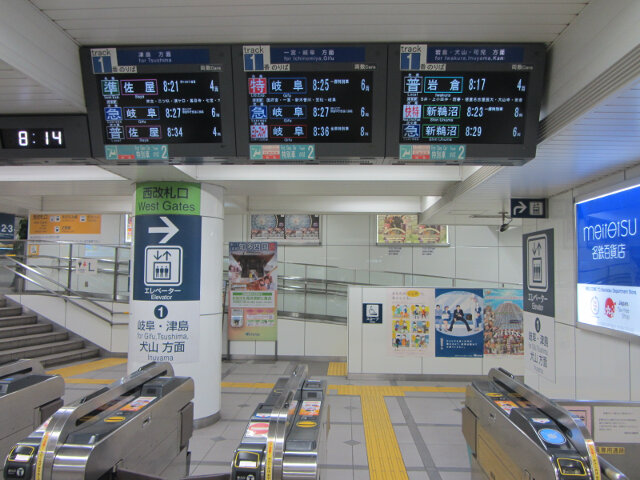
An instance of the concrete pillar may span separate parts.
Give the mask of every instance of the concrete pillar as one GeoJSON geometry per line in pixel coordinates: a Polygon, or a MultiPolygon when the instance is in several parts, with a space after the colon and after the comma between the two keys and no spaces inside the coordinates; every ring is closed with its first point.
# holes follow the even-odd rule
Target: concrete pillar
{"type": "Polygon", "coordinates": [[[137,185],[134,201],[134,224],[131,317],[129,333],[128,372],[132,371],[151,361],[169,361],[177,375],[193,377],[195,384],[195,426],[202,427],[213,423],[220,417],[221,395],[222,289],[223,229],[224,212],[222,187],[179,182],[148,182],[137,185]]]}

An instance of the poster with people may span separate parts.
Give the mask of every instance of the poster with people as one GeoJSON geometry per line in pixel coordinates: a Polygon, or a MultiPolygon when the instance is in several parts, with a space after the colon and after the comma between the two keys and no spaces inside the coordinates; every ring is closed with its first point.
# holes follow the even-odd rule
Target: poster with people
{"type": "Polygon", "coordinates": [[[524,355],[523,323],[523,289],[484,289],[484,355],[524,355]]]}
{"type": "Polygon", "coordinates": [[[435,289],[435,306],[434,311],[435,333],[435,357],[482,357],[484,346],[484,323],[483,314],[484,308],[483,289],[462,289],[449,288],[447,289],[435,289]]]}
{"type": "Polygon", "coordinates": [[[277,244],[273,242],[229,242],[229,293],[228,316],[228,340],[263,341],[276,341],[277,334],[277,244]]]}
{"type": "Polygon", "coordinates": [[[387,325],[388,350],[395,356],[419,355],[434,357],[433,342],[433,315],[432,308],[434,297],[434,289],[426,288],[390,288],[387,292],[386,302],[384,306],[384,321],[387,325]]]}

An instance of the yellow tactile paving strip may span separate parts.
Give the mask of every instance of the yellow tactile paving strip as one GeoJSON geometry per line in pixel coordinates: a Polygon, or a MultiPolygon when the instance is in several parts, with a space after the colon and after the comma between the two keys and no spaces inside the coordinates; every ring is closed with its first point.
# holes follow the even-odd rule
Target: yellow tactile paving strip
{"type": "Polygon", "coordinates": [[[115,366],[128,362],[126,358],[105,358],[99,360],[76,365],[47,371],[48,374],[58,374],[65,378],[72,377],[82,374],[115,366]]]}
{"type": "Polygon", "coordinates": [[[359,388],[361,392],[360,396],[369,469],[370,480],[401,480],[408,479],[408,476],[390,417],[386,405],[384,397],[391,393],[384,387],[369,386],[359,388]]]}
{"type": "MultiPolygon", "coordinates": [[[[329,385],[328,389],[333,390],[339,395],[360,396],[361,402],[362,414],[369,468],[370,480],[400,480],[409,479],[392,423],[386,406],[385,397],[392,396],[404,396],[406,392],[465,393],[465,387],[411,386],[392,386],[372,385],[368,386],[354,385],[329,385]]],[[[49,371],[48,373],[62,375],[67,383],[106,384],[112,383],[114,379],[93,379],[69,378],[77,375],[125,363],[127,359],[114,358],[100,360],[79,365],[49,371]]],[[[250,382],[221,382],[221,388],[272,389],[274,383],[250,382]]],[[[330,362],[327,375],[334,376],[346,376],[346,362],[330,362]]]]}
{"type": "Polygon", "coordinates": [[[329,362],[328,370],[327,372],[327,376],[347,376],[347,362],[329,362]]]}

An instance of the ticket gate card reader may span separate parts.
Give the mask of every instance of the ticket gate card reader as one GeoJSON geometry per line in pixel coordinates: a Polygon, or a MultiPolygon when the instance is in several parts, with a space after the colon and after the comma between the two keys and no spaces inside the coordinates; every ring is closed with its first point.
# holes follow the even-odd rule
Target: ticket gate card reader
{"type": "Polygon", "coordinates": [[[110,480],[118,468],[126,468],[178,478],[188,474],[188,444],[193,428],[193,403],[194,384],[190,377],[174,377],[171,364],[154,362],[94,393],[60,409],[36,430],[12,449],[6,460],[3,473],[5,479],[66,480],[110,480]]]}
{"type": "Polygon", "coordinates": [[[491,369],[488,380],[475,381],[467,388],[462,420],[463,433],[472,454],[488,477],[503,480],[596,480],[614,478],[621,480],[627,477],[609,464],[598,458],[593,440],[583,423],[573,417],[565,410],[539,393],[519,382],[509,373],[500,369],[491,369]]]}
{"type": "Polygon", "coordinates": [[[308,379],[308,366],[302,365],[297,367],[291,377],[279,379],[264,403],[259,404],[250,419],[241,442],[235,452],[232,467],[231,480],[298,480],[319,478],[319,465],[325,454],[326,444],[326,419],[328,415],[328,405],[326,405],[326,382],[308,379]]]}
{"type": "Polygon", "coordinates": [[[30,433],[63,405],[64,381],[62,377],[55,375],[47,375],[42,366],[37,360],[20,360],[15,362],[0,366],[0,455],[3,460],[14,445],[30,433]]]}

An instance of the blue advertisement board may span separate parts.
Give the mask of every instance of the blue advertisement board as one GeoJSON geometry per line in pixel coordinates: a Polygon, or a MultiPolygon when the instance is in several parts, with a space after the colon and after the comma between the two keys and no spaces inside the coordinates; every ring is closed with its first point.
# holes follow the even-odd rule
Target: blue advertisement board
{"type": "Polygon", "coordinates": [[[174,301],[200,300],[201,234],[202,228],[201,217],[193,215],[137,215],[135,221],[134,271],[133,300],[174,301]]]}
{"type": "Polygon", "coordinates": [[[436,305],[435,312],[436,334],[435,353],[436,357],[482,357],[484,349],[484,323],[483,314],[484,308],[483,289],[435,289],[436,305]]]}
{"type": "Polygon", "coordinates": [[[15,237],[15,215],[9,214],[0,213],[0,240],[13,240],[15,237]]]}
{"type": "Polygon", "coordinates": [[[576,204],[577,280],[578,322],[614,330],[633,335],[640,335],[640,322],[634,319],[632,312],[637,312],[640,307],[640,236],[638,230],[638,216],[640,216],[640,186],[636,185],[632,187],[580,202],[576,204]]]}

